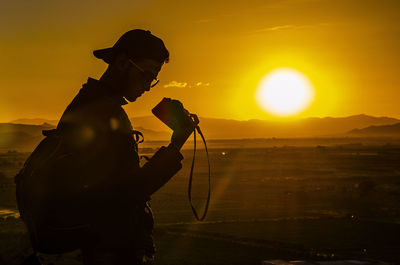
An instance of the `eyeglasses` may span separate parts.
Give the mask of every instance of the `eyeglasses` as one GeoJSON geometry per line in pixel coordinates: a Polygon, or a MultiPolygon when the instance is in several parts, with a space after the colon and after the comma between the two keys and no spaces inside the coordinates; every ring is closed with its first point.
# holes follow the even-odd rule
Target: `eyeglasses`
{"type": "Polygon", "coordinates": [[[141,71],[145,80],[145,81],[150,82],[150,88],[155,87],[153,86],[157,85],[160,80],[151,72],[147,70],[145,70],[138,65],[130,59],[128,59],[130,63],[136,67],[137,69],[141,71]]]}

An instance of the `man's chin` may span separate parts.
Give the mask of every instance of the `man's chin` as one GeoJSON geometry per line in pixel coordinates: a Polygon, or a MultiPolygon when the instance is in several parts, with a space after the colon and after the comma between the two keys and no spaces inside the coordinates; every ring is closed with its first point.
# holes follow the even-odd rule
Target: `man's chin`
{"type": "Polygon", "coordinates": [[[138,97],[141,97],[139,96],[125,96],[124,99],[130,102],[134,102],[138,97]]]}

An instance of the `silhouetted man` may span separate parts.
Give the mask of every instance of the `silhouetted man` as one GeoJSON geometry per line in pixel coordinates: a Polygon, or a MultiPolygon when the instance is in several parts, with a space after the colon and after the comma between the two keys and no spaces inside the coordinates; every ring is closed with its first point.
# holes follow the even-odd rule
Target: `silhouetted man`
{"type": "Polygon", "coordinates": [[[154,249],[152,237],[153,219],[149,204],[150,196],[180,170],[182,166],[180,162],[183,158],[179,151],[194,129],[182,128],[180,133],[174,132],[168,147],[161,147],[143,167],[139,166],[138,150],[131,124],[126,113],[121,106],[134,101],[158,82],[157,76],[163,64],[169,61],[169,53],[162,40],[143,30],[133,30],[126,33],[110,48],[94,51],[95,56],[110,65],[99,80],[90,78],[66,109],[57,127],[65,137],[65,147],[71,149],[82,170],[81,187],[86,190],[81,207],[85,211],[89,211],[87,223],[90,223],[88,235],[82,242],[82,251],[85,264],[147,264],[153,261],[154,249]]]}

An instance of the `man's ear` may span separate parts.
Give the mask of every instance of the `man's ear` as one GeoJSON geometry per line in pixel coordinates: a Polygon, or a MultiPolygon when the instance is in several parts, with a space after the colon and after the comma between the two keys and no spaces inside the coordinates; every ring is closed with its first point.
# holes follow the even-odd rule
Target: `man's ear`
{"type": "Polygon", "coordinates": [[[121,53],[117,54],[113,62],[115,68],[120,71],[123,72],[127,70],[130,66],[130,63],[128,58],[126,54],[124,53],[121,53]]]}

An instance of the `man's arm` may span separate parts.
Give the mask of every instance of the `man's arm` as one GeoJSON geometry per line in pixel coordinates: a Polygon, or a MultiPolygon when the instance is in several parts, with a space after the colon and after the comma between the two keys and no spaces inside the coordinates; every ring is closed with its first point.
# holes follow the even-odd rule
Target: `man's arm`
{"type": "Polygon", "coordinates": [[[183,157],[180,150],[193,131],[193,128],[183,128],[177,132],[175,130],[171,138],[171,143],[166,147],[161,147],[153,156],[138,172],[138,178],[136,184],[138,188],[142,187],[140,192],[144,196],[148,197],[150,196],[168,182],[182,167],[181,161],[183,157]]]}
{"type": "Polygon", "coordinates": [[[161,147],[152,157],[145,165],[138,170],[138,175],[134,176],[135,180],[135,184],[140,192],[141,196],[149,197],[169,181],[182,167],[181,160],[184,158],[176,147],[170,144],[168,147],[161,147]]]}
{"type": "Polygon", "coordinates": [[[120,135],[114,135],[114,139],[118,142],[117,146],[120,146],[115,149],[116,145],[113,144],[113,149],[117,151],[123,166],[119,167],[121,171],[123,183],[127,185],[123,185],[122,190],[128,189],[127,194],[132,194],[134,198],[141,199],[147,199],[170,180],[182,167],[181,161],[183,157],[180,151],[181,148],[193,131],[193,128],[183,128],[177,132],[174,132],[171,138],[171,143],[166,147],[161,147],[143,167],[139,167],[139,159],[137,154],[133,147],[135,144],[133,139],[131,136],[127,138],[120,135]]]}
{"type": "Polygon", "coordinates": [[[125,194],[133,199],[142,200],[148,200],[150,196],[168,182],[182,167],[181,161],[183,157],[177,148],[171,144],[167,147],[161,147],[151,158],[147,163],[140,167],[138,154],[134,147],[136,145],[131,135],[114,135],[111,147],[113,155],[109,152],[108,155],[113,162],[116,170],[115,174],[115,178],[111,178],[108,182],[117,190],[125,194]]]}

